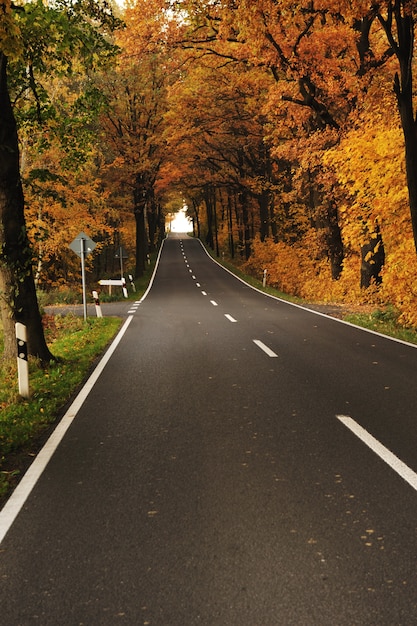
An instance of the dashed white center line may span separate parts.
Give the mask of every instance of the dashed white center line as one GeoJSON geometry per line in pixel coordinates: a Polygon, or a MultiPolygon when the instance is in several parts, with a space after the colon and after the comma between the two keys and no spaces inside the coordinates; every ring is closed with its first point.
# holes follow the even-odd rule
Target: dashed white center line
{"type": "Polygon", "coordinates": [[[207,296],[207,293],[204,291],[200,292],[203,294],[201,295],[207,296]]]}
{"type": "Polygon", "coordinates": [[[236,323],[237,321],[237,320],[233,318],[230,314],[225,314],[225,317],[231,322],[236,323]]]}
{"type": "Polygon", "coordinates": [[[197,282],[196,285],[197,287],[201,287],[200,283],[197,282]]]}
{"type": "Polygon", "coordinates": [[[353,433],[375,453],[400,476],[415,490],[417,491],[417,474],[394,454],[354,420],[350,416],[340,415],[335,416],[353,433]]]}
{"type": "Polygon", "coordinates": [[[253,342],[270,357],[277,357],[279,356],[261,341],[256,339],[254,339],[253,342]]]}
{"type": "Polygon", "coordinates": [[[217,302],[216,302],[213,300],[210,301],[213,306],[218,306],[217,302]]]}

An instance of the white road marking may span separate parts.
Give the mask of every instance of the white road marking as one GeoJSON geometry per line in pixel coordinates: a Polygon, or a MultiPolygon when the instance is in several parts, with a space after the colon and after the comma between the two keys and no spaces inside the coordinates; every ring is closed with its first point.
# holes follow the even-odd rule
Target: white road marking
{"type": "Polygon", "coordinates": [[[194,275],[192,275],[192,279],[196,280],[196,276],[194,275]]]}
{"type": "Polygon", "coordinates": [[[220,268],[251,289],[260,293],[264,296],[289,306],[297,308],[327,319],[333,322],[343,324],[349,326],[365,333],[372,334],[407,346],[412,348],[417,349],[417,344],[415,344],[371,330],[356,325],[341,319],[330,316],[325,313],[311,309],[306,306],[300,305],[267,293],[255,287],[244,280],[225,267],[211,256],[200,239],[198,240],[203,250],[212,262],[217,264],[220,268]]]}
{"type": "MultiPolygon", "coordinates": [[[[96,382],[119,344],[134,316],[129,316],[101,360],[84,385],[69,408],[29,467],[14,491],[0,512],[0,545],[12,525],[44,470],[87,397],[96,382]]],[[[139,302],[143,302],[151,290],[159,264],[165,240],[160,248],[152,276],[145,292],[139,302]]]]}
{"type": "Polygon", "coordinates": [[[253,342],[270,357],[277,357],[279,356],[261,341],[256,339],[254,339],[253,342]]]}
{"type": "Polygon", "coordinates": [[[213,306],[218,306],[217,302],[216,302],[213,300],[210,301],[213,306]]]}
{"type": "Polygon", "coordinates": [[[196,285],[197,287],[201,287],[200,283],[197,282],[196,285]]]}
{"type": "Polygon", "coordinates": [[[200,292],[203,294],[201,295],[207,296],[207,293],[204,291],[200,292]]]}
{"type": "Polygon", "coordinates": [[[387,448],[375,438],[365,429],[349,416],[341,415],[335,416],[364,443],[388,465],[412,487],[417,491],[417,474],[387,448]]]}
{"type": "Polygon", "coordinates": [[[0,544],[26,501],[27,498],[43,472],[88,395],[104,369],[126,331],[133,318],[129,316],[122,327],[108,350],[67,411],[49,438],[30,466],[0,513],[0,544]]]}
{"type": "Polygon", "coordinates": [[[231,322],[237,322],[237,320],[233,318],[230,314],[225,314],[225,317],[231,322]]]}

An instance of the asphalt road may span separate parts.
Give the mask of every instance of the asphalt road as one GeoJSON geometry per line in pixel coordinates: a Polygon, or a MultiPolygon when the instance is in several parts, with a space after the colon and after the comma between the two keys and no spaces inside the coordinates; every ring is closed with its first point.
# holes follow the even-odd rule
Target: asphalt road
{"type": "Polygon", "coordinates": [[[0,546],[0,624],[6,626],[39,624],[43,626],[141,624],[164,626],[369,625],[413,625],[417,623],[417,506],[416,349],[260,294],[230,275],[210,260],[197,240],[177,236],[166,240],[152,289],[145,300],[131,309],[124,333],[0,546]]]}

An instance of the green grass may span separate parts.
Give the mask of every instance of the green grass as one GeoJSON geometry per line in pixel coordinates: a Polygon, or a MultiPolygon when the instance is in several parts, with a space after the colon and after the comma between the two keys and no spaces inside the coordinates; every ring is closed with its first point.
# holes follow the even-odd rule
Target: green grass
{"type": "MultiPolygon", "coordinates": [[[[86,322],[80,317],[70,314],[53,316],[49,315],[44,316],[46,338],[51,351],[59,360],[44,370],[34,358],[29,361],[31,398],[27,400],[20,397],[18,391],[17,367],[15,363],[6,365],[0,358],[0,499],[5,497],[16,483],[22,470],[26,467],[31,457],[35,455],[47,434],[63,411],[65,406],[74,396],[78,388],[87,377],[95,362],[119,329],[123,320],[114,317],[88,318],[86,322]]],[[[143,277],[135,281],[136,292],[129,291],[129,300],[140,298],[147,288],[155,265],[155,254],[143,277]]],[[[70,303],[74,293],[69,290],[57,298],[61,303],[70,303]]],[[[44,295],[40,299],[41,306],[55,302],[48,294],[48,301],[44,295]]],[[[2,327],[0,321],[0,352],[2,347],[2,327]]],[[[115,299],[125,301],[120,291],[115,299]]]]}
{"type": "Polygon", "coordinates": [[[417,330],[413,328],[409,328],[402,326],[399,322],[399,313],[392,307],[388,307],[384,310],[377,309],[369,314],[349,314],[344,317],[345,321],[349,322],[376,332],[396,338],[410,343],[417,344],[417,330]]]}
{"type": "MultiPolygon", "coordinates": [[[[60,362],[53,364],[46,370],[41,368],[36,361],[30,360],[30,377],[31,397],[28,401],[19,397],[16,365],[3,366],[0,370],[0,498],[5,496],[18,478],[22,465],[22,458],[27,459],[37,453],[39,443],[62,412],[65,405],[74,395],[77,389],[87,376],[96,360],[116,333],[122,322],[119,318],[89,318],[86,323],[79,317],[69,315],[59,316],[48,316],[46,334],[48,342],[54,355],[59,358],[60,362]]],[[[417,343],[417,333],[415,329],[404,328],[398,321],[398,314],[392,307],[383,311],[377,310],[370,314],[347,314],[344,319],[357,325],[412,343],[417,343]]],[[[245,274],[229,262],[222,261],[222,265],[253,286],[272,295],[301,304],[309,304],[298,298],[294,298],[269,287],[263,289],[261,281],[245,274]]],[[[146,289],[154,266],[154,260],[142,279],[136,280],[136,293],[129,292],[129,299],[136,299],[141,297],[146,289]]]]}
{"type": "Polygon", "coordinates": [[[5,495],[12,484],[19,470],[13,466],[13,460],[19,467],[21,459],[9,460],[20,452],[27,456],[36,452],[38,441],[50,425],[54,423],[68,400],[72,397],[89,372],[95,360],[103,351],[120,327],[123,320],[114,317],[102,318],[89,318],[86,323],[79,317],[68,315],[48,319],[49,325],[47,336],[53,334],[55,339],[49,344],[53,355],[61,360],[52,364],[46,369],[41,368],[37,360],[31,359],[29,365],[29,373],[31,397],[27,399],[20,398],[18,391],[17,366],[13,363],[0,369],[0,496],[5,495]]]}

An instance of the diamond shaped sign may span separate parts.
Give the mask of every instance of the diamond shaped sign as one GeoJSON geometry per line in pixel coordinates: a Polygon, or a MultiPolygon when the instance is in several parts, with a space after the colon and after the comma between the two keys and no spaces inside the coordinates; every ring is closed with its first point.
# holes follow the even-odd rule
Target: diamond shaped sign
{"type": "Polygon", "coordinates": [[[80,232],[77,236],[71,243],[69,246],[71,250],[73,250],[80,258],[83,252],[85,257],[94,250],[97,244],[87,236],[84,232],[80,232]]]}

